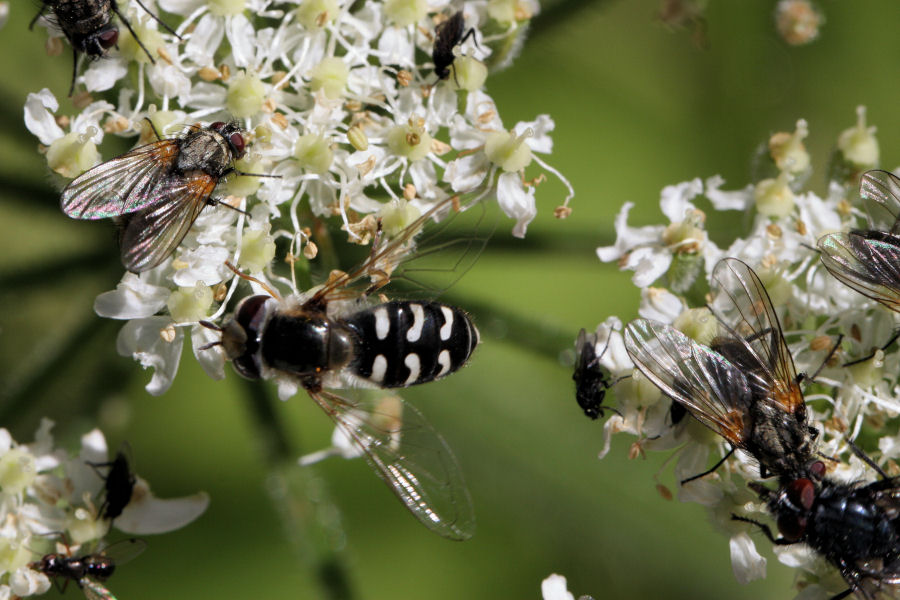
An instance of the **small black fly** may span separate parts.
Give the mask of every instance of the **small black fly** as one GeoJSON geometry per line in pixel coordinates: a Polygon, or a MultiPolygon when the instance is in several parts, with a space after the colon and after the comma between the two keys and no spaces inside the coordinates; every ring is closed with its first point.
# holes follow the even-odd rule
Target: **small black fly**
{"type": "MultiPolygon", "coordinates": [[[[42,0],[42,7],[28,28],[32,28],[37,19],[47,11],[52,15],[51,20],[63,33],[73,47],[73,72],[69,95],[73,94],[77,72],[78,54],[82,53],[93,59],[104,57],[109,49],[117,45],[119,34],[118,27],[112,23],[112,14],[118,15],[119,19],[127,28],[151,62],[156,63],[154,58],[137,35],[124,13],[119,8],[116,0],[42,0]]],[[[180,38],[172,29],[145,7],[140,0],[134,0],[138,5],[169,32],[180,38]]]]}
{"type": "Polygon", "coordinates": [[[123,449],[119,450],[112,461],[101,463],[88,463],[104,481],[104,499],[100,509],[100,516],[111,521],[120,515],[131,500],[136,482],[136,477],[132,471],[125,450],[128,446],[123,444],[123,449]],[[105,475],[100,472],[98,468],[108,468],[105,475]]]}
{"type": "Polygon", "coordinates": [[[603,351],[598,355],[596,351],[597,334],[588,334],[585,329],[580,329],[576,343],[576,355],[574,372],[572,377],[576,387],[576,400],[586,416],[594,420],[605,416],[604,410],[609,410],[618,414],[617,409],[602,405],[607,391],[620,380],[612,381],[610,372],[600,364],[600,360],[608,348],[609,340],[603,351]]]}
{"type": "Polygon", "coordinates": [[[455,59],[454,48],[467,40],[470,36],[474,36],[475,32],[474,28],[465,29],[465,19],[462,11],[458,11],[447,19],[436,26],[432,56],[434,67],[434,71],[440,81],[446,79],[450,76],[450,69],[455,59]]]}

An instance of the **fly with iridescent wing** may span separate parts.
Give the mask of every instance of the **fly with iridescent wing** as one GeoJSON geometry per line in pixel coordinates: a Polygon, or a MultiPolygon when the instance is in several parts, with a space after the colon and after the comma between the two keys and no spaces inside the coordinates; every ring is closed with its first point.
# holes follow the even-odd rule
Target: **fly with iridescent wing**
{"type": "Polygon", "coordinates": [[[221,179],[235,172],[234,161],[244,157],[246,143],[243,131],[234,123],[216,122],[205,128],[193,127],[184,135],[160,140],[137,148],[94,167],[70,182],[61,193],[61,208],[69,217],[88,220],[121,217],[120,245],[122,262],[130,272],[143,272],[157,266],[170,256],[179,245],[203,209],[221,202],[211,196],[221,179]]]}
{"type": "Polygon", "coordinates": [[[62,581],[62,590],[69,581],[74,581],[83,592],[88,600],[116,600],[112,593],[101,583],[110,578],[119,566],[135,558],[146,549],[146,543],[138,539],[127,539],[116,543],[99,552],[73,556],[69,552],[45,554],[40,561],[32,562],[29,567],[43,573],[57,582],[62,581]]]}
{"type": "MultiPolygon", "coordinates": [[[[400,388],[430,382],[452,374],[467,363],[479,341],[479,333],[468,314],[460,308],[435,301],[396,300],[374,303],[369,301],[391,281],[404,278],[404,266],[416,258],[415,237],[431,219],[450,210],[458,201],[454,198],[441,201],[389,241],[384,241],[380,228],[368,257],[350,272],[334,272],[327,282],[307,295],[279,298],[276,292],[244,298],[221,327],[208,323],[202,323],[221,332],[221,341],[208,346],[221,346],[237,372],[248,379],[273,379],[304,389],[415,517],[434,532],[451,539],[467,539],[474,532],[474,511],[460,469],[448,445],[417,410],[401,400],[401,415],[386,413],[381,405],[327,390],[351,387],[400,388]]],[[[479,252],[485,240],[469,239],[463,241],[462,255],[479,252]]],[[[467,264],[466,260],[455,258],[455,264],[467,264]]]]}
{"type": "Polygon", "coordinates": [[[638,319],[628,324],[625,331],[626,348],[636,367],[665,394],[682,405],[702,423],[727,440],[732,447],[747,452],[758,462],[762,476],[776,475],[783,481],[809,476],[815,453],[817,430],[808,424],[806,407],[793,360],[783,336],[781,325],[768,294],[756,273],[740,260],[728,258],[720,261],[714,269],[711,284],[713,299],[710,309],[718,322],[719,332],[707,345],[701,344],[669,325],[646,319],[638,319]]]}

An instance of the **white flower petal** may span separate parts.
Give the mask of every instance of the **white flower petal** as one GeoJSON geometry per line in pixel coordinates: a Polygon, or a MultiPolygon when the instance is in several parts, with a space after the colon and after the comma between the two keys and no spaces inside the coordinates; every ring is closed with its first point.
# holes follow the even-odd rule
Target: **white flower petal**
{"type": "Polygon", "coordinates": [[[162,332],[173,323],[170,317],[158,316],[128,321],[117,336],[117,352],[123,356],[131,356],[145,368],[154,368],[154,375],[145,388],[151,395],[160,395],[170,387],[176,373],[182,350],[183,332],[181,328],[175,328],[175,337],[171,342],[162,338],[162,332]]]}
{"type": "Polygon", "coordinates": [[[699,177],[692,180],[665,187],[661,193],[660,206],[662,211],[671,222],[676,223],[683,222],[689,211],[694,211],[696,207],[689,201],[703,192],[703,184],[699,177]]]}
{"type": "Polygon", "coordinates": [[[516,173],[504,173],[498,178],[497,187],[497,202],[506,215],[517,220],[512,232],[513,236],[521,238],[525,236],[528,224],[533,220],[537,213],[535,198],[535,188],[531,186],[523,186],[520,175],[516,173]]]}
{"type": "Polygon", "coordinates": [[[193,495],[174,499],[160,499],[153,496],[146,481],[138,477],[131,500],[120,516],[115,519],[114,526],[122,532],[135,535],[161,534],[181,528],[199,518],[209,505],[209,496],[204,492],[199,492],[193,495]]]}
{"type": "Polygon", "coordinates": [[[280,400],[285,401],[291,398],[297,394],[299,387],[298,383],[286,377],[282,377],[277,379],[277,392],[280,400]]]}
{"type": "MultiPolygon", "coordinates": [[[[225,35],[225,25],[223,20],[207,13],[202,17],[185,45],[184,56],[196,64],[202,66],[209,66],[214,65],[215,53],[225,35]]],[[[204,85],[198,82],[197,86],[204,85]]]]}
{"type": "Polygon", "coordinates": [[[641,317],[658,321],[665,323],[672,323],[686,308],[682,300],[677,296],[663,288],[648,287],[641,290],[641,301],[638,313],[641,317]]]}
{"type": "Polygon", "coordinates": [[[660,248],[644,247],[635,249],[629,254],[625,262],[624,268],[634,270],[635,274],[631,279],[637,288],[647,288],[668,271],[672,261],[672,254],[660,248]]]}
{"type": "Polygon", "coordinates": [[[759,554],[752,539],[745,531],[732,536],[729,542],[733,572],[738,582],[745,585],[753,580],[766,578],[766,559],[759,554]]]}
{"type": "Polygon", "coordinates": [[[81,76],[88,91],[97,92],[111,89],[119,80],[124,78],[127,74],[127,64],[124,59],[110,58],[98,60],[91,63],[81,76]]]}
{"type": "Polygon", "coordinates": [[[555,128],[555,124],[549,115],[544,114],[538,116],[536,120],[532,122],[523,122],[519,123],[513,128],[519,136],[522,133],[528,128],[532,129],[533,135],[525,139],[525,142],[533,151],[546,154],[552,152],[553,143],[549,133],[555,128]]]}
{"type": "Polygon", "coordinates": [[[706,189],[705,194],[712,204],[715,209],[720,211],[729,210],[745,210],[751,206],[754,201],[753,191],[755,187],[751,184],[741,190],[731,191],[723,191],[719,188],[726,182],[719,174],[706,179],[706,189]]]}
{"type": "Polygon", "coordinates": [[[37,93],[29,93],[24,108],[24,119],[27,129],[38,138],[41,143],[48,146],[54,141],[64,136],[65,132],[57,124],[53,115],[59,108],[58,101],[49,89],[45,88],[37,93]]]}
{"type": "Polygon", "coordinates": [[[541,589],[543,600],[574,600],[574,595],[567,590],[567,581],[564,576],[556,574],[552,574],[541,582],[541,589]]]}
{"type": "Polygon", "coordinates": [[[99,316],[117,319],[134,319],[152,316],[166,306],[166,301],[171,293],[170,289],[148,283],[142,277],[132,273],[126,273],[115,290],[102,293],[95,299],[94,310],[99,316]]]}
{"type": "Polygon", "coordinates": [[[216,380],[222,380],[225,376],[225,358],[223,353],[219,347],[211,347],[204,350],[200,350],[204,346],[221,341],[222,334],[218,332],[199,325],[194,325],[192,328],[191,339],[193,352],[195,357],[207,375],[216,380]]]}

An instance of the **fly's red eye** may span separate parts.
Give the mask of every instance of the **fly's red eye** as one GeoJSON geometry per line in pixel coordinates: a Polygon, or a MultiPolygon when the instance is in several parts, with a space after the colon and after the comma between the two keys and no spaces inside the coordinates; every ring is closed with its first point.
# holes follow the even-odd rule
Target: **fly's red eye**
{"type": "Polygon", "coordinates": [[[243,136],[239,133],[233,133],[230,137],[230,142],[239,158],[243,155],[245,147],[245,142],[243,136]]]}
{"type": "Polygon", "coordinates": [[[215,122],[210,125],[210,127],[214,130],[219,131],[223,129],[225,127],[225,123],[223,122],[215,122]]]}
{"type": "Polygon", "coordinates": [[[826,465],[821,461],[814,461],[809,467],[810,475],[820,480],[824,475],[826,470],[826,465]]]}
{"type": "Polygon", "coordinates": [[[99,40],[100,46],[105,49],[109,49],[115,46],[117,42],[119,33],[117,29],[110,29],[99,34],[99,40]]]}
{"type": "Polygon", "coordinates": [[[815,487],[811,480],[804,478],[793,481],[787,488],[787,495],[791,502],[807,511],[811,509],[815,499],[815,487]]]}

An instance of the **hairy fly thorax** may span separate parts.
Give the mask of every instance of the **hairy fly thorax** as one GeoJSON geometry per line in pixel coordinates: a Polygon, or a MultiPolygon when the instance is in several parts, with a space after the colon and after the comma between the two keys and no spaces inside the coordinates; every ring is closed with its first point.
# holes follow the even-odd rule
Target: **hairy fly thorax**
{"type": "Polygon", "coordinates": [[[219,179],[233,170],[232,163],[244,156],[245,144],[241,130],[237,125],[231,123],[215,122],[210,127],[195,130],[186,135],[180,142],[179,152],[174,168],[180,174],[185,174],[194,170],[198,170],[215,179],[219,179]]]}
{"type": "Polygon", "coordinates": [[[44,4],[51,7],[55,15],[55,21],[75,48],[94,58],[102,56],[107,50],[115,45],[118,39],[118,29],[111,22],[113,12],[116,7],[114,0],[45,0],[44,4]]]}

